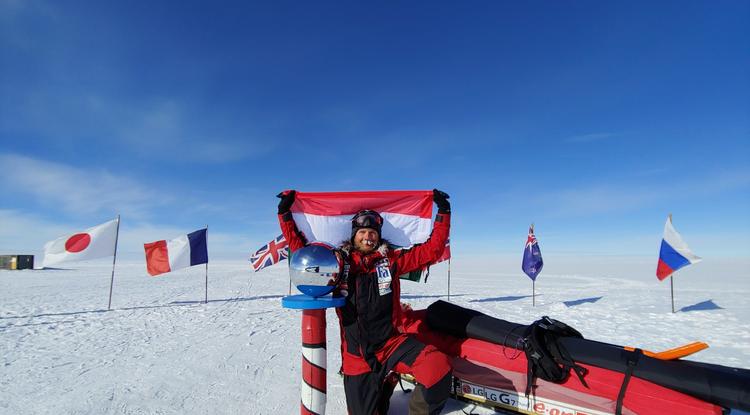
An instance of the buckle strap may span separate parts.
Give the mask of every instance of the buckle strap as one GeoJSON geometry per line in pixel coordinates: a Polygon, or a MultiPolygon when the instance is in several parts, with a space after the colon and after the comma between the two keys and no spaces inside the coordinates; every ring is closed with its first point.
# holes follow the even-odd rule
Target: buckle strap
{"type": "Polygon", "coordinates": [[[616,411],[615,414],[620,415],[622,414],[622,407],[624,398],[627,388],[629,382],[634,370],[638,363],[641,355],[643,354],[641,349],[636,348],[633,352],[627,351],[627,366],[623,380],[617,399],[616,411]]]}

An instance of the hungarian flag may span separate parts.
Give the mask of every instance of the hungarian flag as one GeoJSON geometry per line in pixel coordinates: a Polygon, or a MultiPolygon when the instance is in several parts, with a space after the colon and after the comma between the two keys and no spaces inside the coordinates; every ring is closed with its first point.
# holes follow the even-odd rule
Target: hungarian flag
{"type": "Polygon", "coordinates": [[[162,240],[144,244],[146,259],[147,270],[149,274],[153,276],[196,265],[208,263],[207,246],[207,229],[203,229],[190,233],[168,241],[162,240]]]}
{"type": "Polygon", "coordinates": [[[663,239],[662,239],[659,257],[656,273],[658,279],[662,280],[666,278],[676,271],[681,268],[701,261],[702,259],[691,252],[679,233],[674,229],[670,215],[665,223],[663,239]]]}
{"type": "Polygon", "coordinates": [[[119,225],[119,219],[115,219],[74,234],[62,237],[46,243],[44,247],[44,252],[43,267],[66,262],[95,259],[114,255],[115,251],[119,225]]]}
{"type": "Polygon", "coordinates": [[[379,213],[384,219],[381,237],[398,246],[410,246],[428,239],[432,229],[433,191],[371,191],[367,192],[297,192],[291,211],[298,229],[303,232],[309,242],[324,242],[337,247],[343,242],[351,238],[351,219],[359,210],[370,209],[379,213]]]}
{"type": "Polygon", "coordinates": [[[534,233],[533,224],[529,229],[524,251],[522,263],[522,269],[525,274],[534,281],[539,273],[541,272],[543,266],[543,262],[539,245],[534,233]]]}
{"type": "MultiPolygon", "coordinates": [[[[381,237],[397,247],[407,247],[426,241],[430,236],[432,227],[433,191],[367,191],[363,192],[297,192],[291,211],[297,227],[305,236],[308,242],[323,242],[335,246],[339,246],[351,238],[351,218],[361,210],[368,209],[376,211],[382,216],[384,221],[381,233],[381,237]]],[[[401,277],[418,281],[421,276],[421,271],[416,271],[413,275],[401,277]]]]}

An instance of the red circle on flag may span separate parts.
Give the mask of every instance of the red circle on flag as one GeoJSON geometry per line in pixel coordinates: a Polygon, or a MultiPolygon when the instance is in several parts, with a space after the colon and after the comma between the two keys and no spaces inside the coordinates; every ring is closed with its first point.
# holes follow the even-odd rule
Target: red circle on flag
{"type": "Polygon", "coordinates": [[[89,234],[85,233],[80,233],[72,236],[65,242],[65,247],[66,251],[73,253],[81,252],[87,248],[91,242],[91,238],[89,234]]]}

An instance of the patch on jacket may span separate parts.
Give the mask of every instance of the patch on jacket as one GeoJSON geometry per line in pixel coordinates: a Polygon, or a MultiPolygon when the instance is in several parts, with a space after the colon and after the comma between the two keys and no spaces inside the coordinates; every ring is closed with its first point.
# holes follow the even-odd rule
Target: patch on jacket
{"type": "Polygon", "coordinates": [[[375,264],[378,283],[378,287],[379,295],[382,296],[386,295],[392,292],[391,287],[392,278],[390,270],[390,263],[387,257],[382,259],[375,264]]]}

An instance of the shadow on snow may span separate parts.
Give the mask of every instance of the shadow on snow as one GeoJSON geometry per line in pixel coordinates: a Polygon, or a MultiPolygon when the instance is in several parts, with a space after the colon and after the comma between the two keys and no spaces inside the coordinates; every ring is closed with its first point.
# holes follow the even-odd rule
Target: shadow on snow
{"type": "Polygon", "coordinates": [[[724,309],[710,299],[705,301],[697,303],[693,305],[687,306],[679,309],[680,312],[701,311],[724,309]]]}
{"type": "MultiPolygon", "coordinates": [[[[34,318],[43,317],[69,316],[83,314],[105,313],[109,311],[126,311],[146,309],[152,309],[177,306],[184,306],[194,304],[203,304],[205,301],[199,300],[197,301],[175,301],[168,304],[159,305],[139,306],[116,308],[109,310],[104,309],[69,312],[53,313],[45,313],[32,315],[12,316],[4,316],[0,317],[0,320],[9,319],[34,318]]],[[[208,303],[221,302],[236,302],[283,298],[285,295],[266,295],[262,296],[257,296],[242,298],[234,298],[209,300],[208,303]]]]}
{"type": "MultiPolygon", "coordinates": [[[[468,302],[505,302],[514,301],[526,298],[528,298],[533,297],[530,295],[523,295],[519,296],[508,296],[488,298],[483,299],[471,300],[468,302]]],[[[539,296],[542,294],[538,294],[535,296],[539,296]]]]}
{"type": "MultiPolygon", "coordinates": [[[[447,299],[448,295],[446,294],[437,294],[435,295],[401,295],[402,300],[403,299],[413,299],[432,298],[441,298],[446,297],[447,299]]],[[[467,295],[465,294],[451,294],[450,297],[461,297],[467,295]]]]}
{"type": "MultiPolygon", "coordinates": [[[[282,298],[286,295],[264,295],[262,296],[257,296],[242,298],[217,299],[213,300],[208,300],[208,303],[221,302],[238,302],[259,300],[268,299],[273,299],[282,298]]],[[[174,301],[169,304],[174,305],[182,305],[199,304],[203,304],[206,302],[202,300],[194,300],[192,301],[174,301]]]]}
{"type": "Polygon", "coordinates": [[[595,297],[585,298],[577,300],[567,301],[565,301],[562,303],[568,307],[571,307],[586,303],[594,303],[600,300],[604,296],[598,296],[600,297],[595,297]]]}

